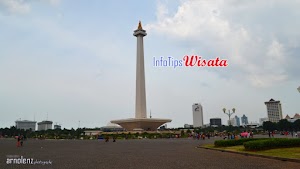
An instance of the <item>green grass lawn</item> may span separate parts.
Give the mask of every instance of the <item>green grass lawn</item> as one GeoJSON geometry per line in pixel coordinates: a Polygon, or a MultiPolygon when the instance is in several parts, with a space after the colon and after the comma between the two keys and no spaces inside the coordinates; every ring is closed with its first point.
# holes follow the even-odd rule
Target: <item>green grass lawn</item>
{"type": "Polygon", "coordinates": [[[208,144],[201,147],[212,148],[222,150],[226,150],[231,151],[240,152],[252,154],[257,154],[269,156],[280,157],[289,158],[300,159],[300,147],[286,148],[282,148],[266,150],[258,151],[246,151],[243,145],[228,147],[221,147],[215,148],[213,144],[208,144]]]}

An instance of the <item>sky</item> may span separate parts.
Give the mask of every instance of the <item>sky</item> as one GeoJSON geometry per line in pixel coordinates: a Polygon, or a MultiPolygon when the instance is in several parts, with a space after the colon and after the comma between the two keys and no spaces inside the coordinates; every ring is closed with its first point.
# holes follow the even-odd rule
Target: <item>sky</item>
{"type": "Polygon", "coordinates": [[[0,0],[0,127],[12,127],[17,119],[42,121],[47,119],[62,125],[62,128],[95,127],[105,126],[112,120],[135,117],[136,37],[132,36],[140,20],[148,35],[144,37],[146,88],[148,117],[150,110],[153,118],[168,118],[173,120],[167,127],[181,127],[185,124],[192,124],[192,103],[200,103],[203,107],[204,124],[208,124],[210,118],[218,117],[222,119],[222,124],[226,123],[228,116],[223,113],[222,109],[236,109],[236,115],[240,117],[245,114],[250,122],[258,122],[260,118],[267,117],[267,110],[264,102],[271,99],[280,100],[282,104],[283,116],[300,113],[300,93],[296,90],[300,85],[300,54],[300,2],[295,0],[284,1],[270,0],[261,1],[215,0],[163,0],[143,1],[133,0],[129,1],[113,0],[109,1],[33,0],[0,0]],[[228,60],[228,67],[154,67],[153,57],[172,57],[180,60],[186,55],[198,55],[205,59],[214,59],[218,57],[228,60]]]}

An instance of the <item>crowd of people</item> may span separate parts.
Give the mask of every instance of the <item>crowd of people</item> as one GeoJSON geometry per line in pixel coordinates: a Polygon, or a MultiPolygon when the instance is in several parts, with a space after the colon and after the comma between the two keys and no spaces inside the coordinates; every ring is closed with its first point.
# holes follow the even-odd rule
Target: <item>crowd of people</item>
{"type": "MultiPolygon", "coordinates": [[[[211,139],[210,138],[210,137],[217,136],[221,137],[225,140],[226,139],[231,139],[248,138],[252,138],[254,137],[254,133],[251,131],[244,131],[239,134],[235,134],[230,132],[221,132],[216,134],[208,133],[192,133],[188,136],[191,137],[193,137],[195,139],[200,139],[205,140],[205,138],[211,139]]],[[[297,132],[290,132],[284,131],[286,132],[282,132],[279,134],[287,136],[290,135],[293,137],[298,137],[298,136],[297,132]]],[[[274,138],[274,135],[277,134],[273,131],[269,131],[271,132],[268,132],[269,138],[274,138]]]]}
{"type": "MultiPolygon", "coordinates": [[[[293,131],[289,132],[288,131],[284,131],[279,133],[277,134],[279,134],[287,136],[290,135],[293,137],[298,137],[298,133],[293,131]]],[[[269,131],[268,134],[269,134],[269,138],[271,138],[272,137],[273,139],[275,132],[276,131],[269,131]]]]}
{"type": "MultiPolygon", "coordinates": [[[[109,142],[109,136],[106,136],[105,138],[105,142],[109,142]]],[[[114,143],[115,141],[116,143],[116,137],[114,136],[112,138],[114,143]]]]}
{"type": "Polygon", "coordinates": [[[196,139],[201,140],[199,139],[205,140],[205,138],[210,139],[210,137],[214,136],[210,133],[201,133],[203,134],[199,133],[192,133],[188,136],[191,137],[194,139],[196,139]]]}
{"type": "Polygon", "coordinates": [[[210,139],[210,137],[218,136],[223,138],[224,139],[231,139],[248,138],[253,138],[253,134],[254,135],[252,131],[245,131],[239,134],[240,135],[232,133],[228,132],[224,132],[216,134],[208,133],[192,133],[188,136],[191,137],[192,137],[192,138],[200,140],[200,139],[205,140],[205,138],[210,139]]]}

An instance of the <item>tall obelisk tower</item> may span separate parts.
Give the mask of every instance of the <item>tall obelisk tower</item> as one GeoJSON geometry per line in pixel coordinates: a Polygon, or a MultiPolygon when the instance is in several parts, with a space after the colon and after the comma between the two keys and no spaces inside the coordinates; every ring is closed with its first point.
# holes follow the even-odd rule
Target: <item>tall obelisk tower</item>
{"type": "Polygon", "coordinates": [[[137,30],[135,30],[133,35],[137,37],[137,54],[136,81],[136,93],[135,114],[135,118],[147,118],[146,107],[146,98],[145,83],[145,79],[144,60],[144,54],[143,37],[147,35],[146,31],[142,28],[141,22],[140,20],[138,26],[137,30]]]}
{"type": "Polygon", "coordinates": [[[165,123],[173,121],[171,119],[147,118],[146,107],[146,98],[145,81],[144,54],[143,37],[147,35],[146,31],[142,28],[141,22],[139,22],[138,28],[134,31],[133,35],[137,37],[137,51],[136,84],[136,89],[135,118],[124,119],[116,120],[112,120],[111,123],[113,123],[117,124],[121,126],[128,131],[135,131],[139,130],[150,131],[156,131],[158,127],[165,123]]]}

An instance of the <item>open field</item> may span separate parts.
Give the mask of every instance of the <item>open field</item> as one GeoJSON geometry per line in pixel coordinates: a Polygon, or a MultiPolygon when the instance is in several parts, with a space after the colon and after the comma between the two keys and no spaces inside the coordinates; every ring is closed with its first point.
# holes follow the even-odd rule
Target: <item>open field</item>
{"type": "Polygon", "coordinates": [[[17,168],[15,169],[37,168],[41,169],[45,168],[64,169],[79,169],[88,168],[92,169],[111,168],[137,168],[141,169],[154,168],[170,169],[183,168],[207,168],[218,169],[222,168],[227,169],[237,168],[250,169],[256,168],[267,169],[277,169],[286,168],[295,169],[299,167],[299,163],[275,160],[229,153],[196,148],[196,146],[206,144],[212,144],[213,141],[221,138],[213,138],[208,140],[178,139],[161,139],[119,140],[116,142],[104,142],[104,140],[28,140],[24,143],[24,147],[16,148],[16,141],[12,139],[0,139],[0,168],[3,169],[17,168]],[[44,165],[38,164],[34,165],[26,164],[6,164],[8,155],[14,155],[46,161],[51,161],[52,165],[44,165]]]}

